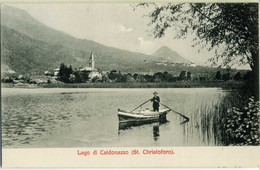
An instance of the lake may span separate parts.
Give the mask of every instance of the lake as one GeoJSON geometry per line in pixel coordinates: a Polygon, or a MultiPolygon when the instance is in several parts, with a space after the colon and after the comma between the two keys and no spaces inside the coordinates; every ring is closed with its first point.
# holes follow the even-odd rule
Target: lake
{"type": "MultiPolygon", "coordinates": [[[[220,89],[214,88],[167,88],[153,89],[149,88],[127,89],[92,89],[52,88],[37,88],[33,89],[21,88],[2,88],[2,144],[4,148],[31,148],[46,147],[50,148],[65,147],[132,147],[143,146],[147,147],[152,146],[212,146],[221,145],[221,141],[216,141],[210,131],[206,138],[200,127],[200,109],[205,106],[210,107],[214,107],[226,93],[220,89]],[[118,108],[126,110],[131,110],[150,98],[153,98],[153,91],[157,91],[162,103],[190,118],[190,122],[180,124],[185,120],[173,112],[168,113],[166,123],[154,123],[123,128],[119,124],[117,114],[118,108]]],[[[152,103],[150,102],[141,108],[152,108],[152,103]]]]}

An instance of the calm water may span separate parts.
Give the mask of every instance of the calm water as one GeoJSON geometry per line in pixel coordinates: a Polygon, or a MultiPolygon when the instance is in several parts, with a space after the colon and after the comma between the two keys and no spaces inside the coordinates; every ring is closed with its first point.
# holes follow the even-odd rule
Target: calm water
{"type": "MultiPolygon", "coordinates": [[[[104,147],[119,146],[198,146],[217,145],[213,139],[205,139],[199,127],[196,127],[196,122],[200,123],[200,116],[194,116],[201,107],[207,105],[212,106],[218,103],[220,98],[226,93],[218,89],[212,88],[188,88],[152,89],[54,89],[56,88],[48,89],[2,88],[2,133],[3,147],[95,147],[102,146],[104,147]],[[163,124],[155,123],[121,129],[118,122],[117,109],[131,110],[151,97],[154,91],[158,92],[162,103],[183,114],[191,118],[191,122],[180,124],[184,119],[172,112],[168,113],[167,118],[168,122],[163,124]]],[[[144,108],[152,107],[150,102],[142,107],[144,108]]]]}

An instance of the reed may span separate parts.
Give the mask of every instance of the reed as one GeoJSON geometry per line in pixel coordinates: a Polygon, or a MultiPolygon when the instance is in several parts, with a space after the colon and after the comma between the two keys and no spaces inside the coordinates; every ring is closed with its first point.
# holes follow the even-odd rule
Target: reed
{"type": "Polygon", "coordinates": [[[200,121],[196,122],[192,121],[191,129],[195,127],[201,132],[203,138],[203,142],[208,142],[206,143],[214,142],[215,145],[259,145],[259,131],[258,133],[259,125],[259,103],[255,101],[253,97],[250,97],[244,100],[245,97],[240,95],[239,91],[232,91],[225,96],[221,98],[217,104],[208,105],[204,105],[194,112],[193,113],[192,117],[195,117],[195,114],[199,114],[200,121]]]}

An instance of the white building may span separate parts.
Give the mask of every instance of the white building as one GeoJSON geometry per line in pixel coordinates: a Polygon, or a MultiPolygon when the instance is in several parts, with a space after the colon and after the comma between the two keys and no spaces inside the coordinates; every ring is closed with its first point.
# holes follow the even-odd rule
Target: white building
{"type": "Polygon", "coordinates": [[[82,71],[87,71],[91,72],[89,74],[89,79],[91,80],[95,77],[100,78],[98,79],[102,79],[102,75],[101,72],[96,69],[95,68],[95,61],[93,53],[91,53],[89,60],[89,67],[86,67],[79,70],[82,71]]]}
{"type": "Polygon", "coordinates": [[[58,76],[60,69],[61,68],[58,68],[54,69],[54,76],[58,76]]]}
{"type": "Polygon", "coordinates": [[[189,65],[192,67],[196,67],[196,64],[192,63],[189,65]]]}

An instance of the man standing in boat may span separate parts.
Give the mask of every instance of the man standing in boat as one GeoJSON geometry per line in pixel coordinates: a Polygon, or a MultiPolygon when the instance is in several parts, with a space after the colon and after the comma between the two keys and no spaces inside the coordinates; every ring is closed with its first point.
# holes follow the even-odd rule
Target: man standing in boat
{"type": "Polygon", "coordinates": [[[160,103],[160,99],[159,96],[156,95],[159,93],[155,92],[154,93],[153,92],[154,96],[151,100],[153,103],[153,111],[155,111],[159,112],[159,108],[160,104],[158,103],[160,103]]]}

